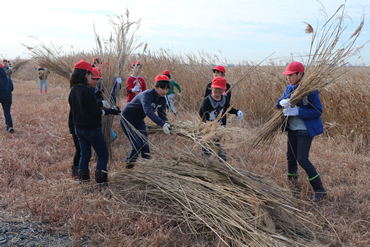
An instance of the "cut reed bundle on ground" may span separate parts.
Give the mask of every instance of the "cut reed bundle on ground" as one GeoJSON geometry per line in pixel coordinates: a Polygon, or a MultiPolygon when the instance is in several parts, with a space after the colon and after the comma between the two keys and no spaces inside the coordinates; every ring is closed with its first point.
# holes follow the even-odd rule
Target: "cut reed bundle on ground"
{"type": "MultiPolygon", "coordinates": [[[[344,25],[345,13],[345,5],[341,5],[337,10],[325,23],[321,28],[317,28],[314,33],[312,26],[308,24],[309,28],[305,29],[309,32],[312,32],[312,39],[307,61],[304,63],[306,67],[305,74],[299,86],[290,97],[291,106],[295,106],[298,102],[311,93],[336,82],[338,78],[349,70],[340,71],[339,69],[345,66],[350,58],[357,53],[363,46],[359,48],[355,47],[355,43],[360,34],[364,23],[364,18],[355,31],[345,42],[341,43],[345,29],[344,25]],[[341,10],[341,14],[337,15],[341,10]]],[[[278,110],[273,116],[255,135],[250,142],[253,149],[260,144],[265,143],[270,144],[287,119],[283,114],[282,110],[278,110]]]]}
{"type": "Polygon", "coordinates": [[[148,201],[154,201],[153,205],[162,208],[166,208],[175,219],[183,218],[184,223],[197,234],[196,230],[201,225],[206,226],[227,245],[270,246],[283,246],[300,245],[317,238],[315,233],[304,224],[310,224],[307,214],[295,208],[300,202],[290,195],[288,191],[265,179],[244,170],[233,171],[222,163],[196,158],[184,153],[176,157],[168,158],[147,160],[137,164],[133,170],[123,170],[112,174],[111,182],[112,186],[117,188],[118,193],[124,195],[138,193],[144,195],[148,201]]]}

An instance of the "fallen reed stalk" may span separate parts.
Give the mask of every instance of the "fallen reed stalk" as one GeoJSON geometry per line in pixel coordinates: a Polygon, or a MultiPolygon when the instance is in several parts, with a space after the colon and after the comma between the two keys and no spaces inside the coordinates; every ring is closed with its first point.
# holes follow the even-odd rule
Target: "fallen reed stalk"
{"type": "Polygon", "coordinates": [[[302,245],[316,238],[316,234],[304,225],[310,222],[308,214],[297,209],[297,204],[302,203],[290,195],[288,190],[281,188],[270,181],[244,170],[233,171],[220,162],[212,162],[206,159],[200,159],[185,153],[180,155],[166,158],[149,160],[138,163],[133,170],[123,170],[112,174],[111,184],[124,196],[127,192],[134,193],[144,193],[147,200],[152,201],[159,207],[167,208],[177,219],[182,218],[191,229],[197,229],[200,224],[205,225],[210,229],[228,246],[238,245],[259,246],[281,246],[302,245]]]}

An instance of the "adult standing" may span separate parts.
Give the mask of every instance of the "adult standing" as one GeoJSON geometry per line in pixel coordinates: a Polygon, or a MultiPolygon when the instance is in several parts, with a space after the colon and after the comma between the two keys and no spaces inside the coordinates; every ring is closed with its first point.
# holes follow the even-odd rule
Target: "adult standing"
{"type": "Polygon", "coordinates": [[[11,79],[6,73],[3,65],[1,63],[0,66],[0,101],[2,104],[6,125],[7,132],[12,133],[14,132],[12,118],[10,111],[12,102],[12,91],[14,90],[13,83],[11,79]]]}
{"type": "Polygon", "coordinates": [[[44,84],[44,89],[45,91],[43,92],[47,93],[47,78],[49,73],[50,75],[50,71],[48,69],[41,66],[38,69],[38,73],[40,85],[40,93],[42,93],[43,86],[44,84]]]}

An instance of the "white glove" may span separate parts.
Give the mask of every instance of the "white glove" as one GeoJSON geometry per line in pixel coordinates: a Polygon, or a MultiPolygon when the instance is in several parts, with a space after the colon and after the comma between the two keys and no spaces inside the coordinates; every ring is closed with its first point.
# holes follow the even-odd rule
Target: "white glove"
{"type": "Polygon", "coordinates": [[[163,126],[163,131],[166,135],[170,135],[170,130],[169,127],[170,129],[170,124],[169,123],[165,123],[163,126]]]}
{"type": "Polygon", "coordinates": [[[284,116],[298,116],[299,114],[299,109],[296,107],[290,107],[286,108],[283,110],[284,116]]]}
{"type": "Polygon", "coordinates": [[[12,67],[9,67],[10,70],[12,70],[12,67]]]}
{"type": "Polygon", "coordinates": [[[103,100],[102,103],[103,108],[110,108],[111,106],[108,102],[103,100]]]}
{"type": "Polygon", "coordinates": [[[237,113],[238,118],[237,116],[238,121],[242,121],[243,117],[243,112],[240,111],[240,109],[237,113]]]}
{"type": "Polygon", "coordinates": [[[123,79],[119,78],[115,81],[119,84],[123,83],[122,82],[122,80],[123,79]]]}
{"type": "Polygon", "coordinates": [[[140,90],[140,86],[139,85],[135,86],[132,90],[132,92],[139,92],[140,90]]]}
{"type": "Polygon", "coordinates": [[[287,108],[288,107],[290,103],[290,99],[282,99],[279,103],[282,107],[287,108]]]}

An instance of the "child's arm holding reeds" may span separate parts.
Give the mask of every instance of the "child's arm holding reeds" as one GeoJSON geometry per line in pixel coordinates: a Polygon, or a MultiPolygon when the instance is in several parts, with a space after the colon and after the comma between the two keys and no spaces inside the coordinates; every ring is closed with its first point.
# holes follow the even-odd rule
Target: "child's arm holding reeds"
{"type": "Polygon", "coordinates": [[[321,102],[318,91],[314,91],[314,92],[307,96],[308,102],[308,103],[307,107],[301,107],[299,110],[299,118],[304,119],[312,119],[321,117],[323,111],[321,102]]]}
{"type": "Polygon", "coordinates": [[[206,97],[203,102],[200,108],[199,113],[200,116],[203,122],[207,122],[205,121],[209,120],[209,112],[213,110],[213,109],[210,102],[208,98],[206,97]]]}

